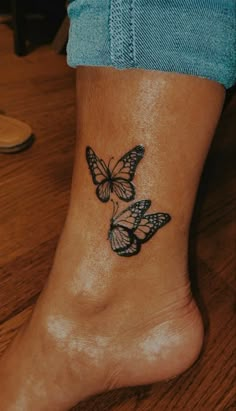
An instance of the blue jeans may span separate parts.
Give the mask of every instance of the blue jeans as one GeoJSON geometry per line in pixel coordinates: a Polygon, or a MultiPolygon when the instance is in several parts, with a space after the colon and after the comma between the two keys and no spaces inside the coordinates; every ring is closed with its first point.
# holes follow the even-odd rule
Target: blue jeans
{"type": "Polygon", "coordinates": [[[183,73],[198,76],[219,82],[227,88],[231,87],[236,81],[236,0],[71,0],[67,11],[71,20],[68,47],[68,64],[73,67],[82,65],[91,66],[111,66],[119,69],[138,68],[183,73]]]}

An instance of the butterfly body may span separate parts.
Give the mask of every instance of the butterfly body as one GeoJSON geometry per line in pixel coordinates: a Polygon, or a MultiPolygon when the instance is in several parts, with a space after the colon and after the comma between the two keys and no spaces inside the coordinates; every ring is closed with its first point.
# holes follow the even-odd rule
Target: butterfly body
{"type": "Polygon", "coordinates": [[[151,200],[141,200],[132,204],[126,209],[111,218],[110,227],[108,235],[112,250],[120,256],[125,256],[127,257],[135,255],[140,251],[142,245],[150,239],[157,231],[159,229],[170,221],[170,217],[169,214],[165,213],[145,214],[151,205],[151,200]]]}
{"type": "Polygon", "coordinates": [[[140,145],[135,147],[119,159],[112,169],[110,167],[110,161],[107,166],[104,161],[97,156],[91,147],[86,147],[86,157],[93,182],[97,186],[96,191],[97,197],[104,203],[109,201],[111,193],[115,193],[120,199],[127,202],[133,200],[135,196],[135,188],[132,182],[133,178],[134,178],[136,169],[139,162],[144,157],[144,147],[140,145]]]}

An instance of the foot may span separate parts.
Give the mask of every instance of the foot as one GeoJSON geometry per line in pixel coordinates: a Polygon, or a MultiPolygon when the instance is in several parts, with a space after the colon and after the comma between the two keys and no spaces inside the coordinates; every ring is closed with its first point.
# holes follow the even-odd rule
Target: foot
{"type": "Polygon", "coordinates": [[[202,319],[190,292],[187,268],[188,252],[188,232],[195,195],[204,160],[220,113],[224,98],[224,89],[215,83],[191,76],[154,72],[84,68],[78,71],[78,88],[79,100],[77,117],[79,133],[70,207],[49,280],[30,321],[0,361],[1,406],[4,411],[65,411],[88,396],[113,388],[149,383],[172,378],[183,372],[194,363],[201,349],[203,337],[202,319]],[[146,151],[135,178],[136,194],[135,200],[148,199],[152,201],[150,213],[162,211],[171,215],[171,221],[143,245],[139,254],[129,257],[121,257],[112,249],[108,236],[109,223],[112,212],[110,203],[104,204],[97,198],[85,156],[86,146],[91,146],[107,163],[113,155],[117,158],[139,144],[143,144],[146,151]]]}
{"type": "Polygon", "coordinates": [[[48,284],[40,299],[31,319],[2,359],[0,365],[1,403],[4,411],[32,410],[53,411],[67,410],[80,401],[93,394],[119,387],[151,383],[172,378],[186,370],[197,358],[202,345],[203,333],[201,317],[191,294],[187,275],[176,265],[176,272],[169,272],[167,261],[171,256],[166,245],[170,240],[167,226],[163,231],[157,258],[147,260],[147,256],[137,256],[124,261],[118,257],[111,258],[111,253],[109,247],[99,246],[95,257],[90,250],[90,243],[82,245],[80,237],[75,238],[74,228],[75,223],[72,219],[67,224],[61,240],[53,270],[48,284]],[[67,247],[74,243],[80,249],[84,246],[87,251],[83,250],[79,256],[75,247],[67,247]]]}

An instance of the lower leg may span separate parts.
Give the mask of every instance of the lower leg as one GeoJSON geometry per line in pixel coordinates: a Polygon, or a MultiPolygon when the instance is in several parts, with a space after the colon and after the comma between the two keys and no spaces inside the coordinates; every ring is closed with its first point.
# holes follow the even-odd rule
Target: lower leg
{"type": "MultiPolygon", "coordinates": [[[[190,291],[187,264],[188,234],[194,200],[202,168],[224,100],[224,89],[219,84],[191,76],[138,70],[118,71],[111,69],[80,68],[77,73],[78,95],[77,119],[78,123],[78,139],[70,207],[50,277],[29,324],[2,359],[0,380],[4,387],[5,410],[18,410],[13,404],[24,400],[24,410],[65,410],[84,397],[110,388],[148,383],[172,377],[188,368],[196,359],[201,348],[203,335],[201,318],[190,291]],[[152,202],[149,213],[164,212],[171,215],[171,221],[143,245],[139,254],[128,258],[122,257],[112,250],[107,236],[112,210],[111,204],[104,204],[97,198],[85,156],[86,147],[90,146],[107,164],[112,156],[117,160],[135,146],[140,144],[144,146],[145,154],[137,169],[134,181],[136,188],[135,201],[149,198],[152,202]]],[[[120,210],[129,207],[127,203],[120,201],[120,210]]]]}

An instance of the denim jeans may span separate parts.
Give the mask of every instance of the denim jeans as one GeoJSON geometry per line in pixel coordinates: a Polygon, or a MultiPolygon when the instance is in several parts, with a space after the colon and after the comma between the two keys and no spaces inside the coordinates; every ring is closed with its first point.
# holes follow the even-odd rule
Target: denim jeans
{"type": "Polygon", "coordinates": [[[68,64],[73,67],[82,65],[91,66],[110,66],[120,69],[138,68],[183,73],[198,76],[219,82],[227,88],[231,87],[236,81],[236,0],[73,0],[69,2],[68,12],[70,19],[70,32],[68,46],[68,64]]]}

